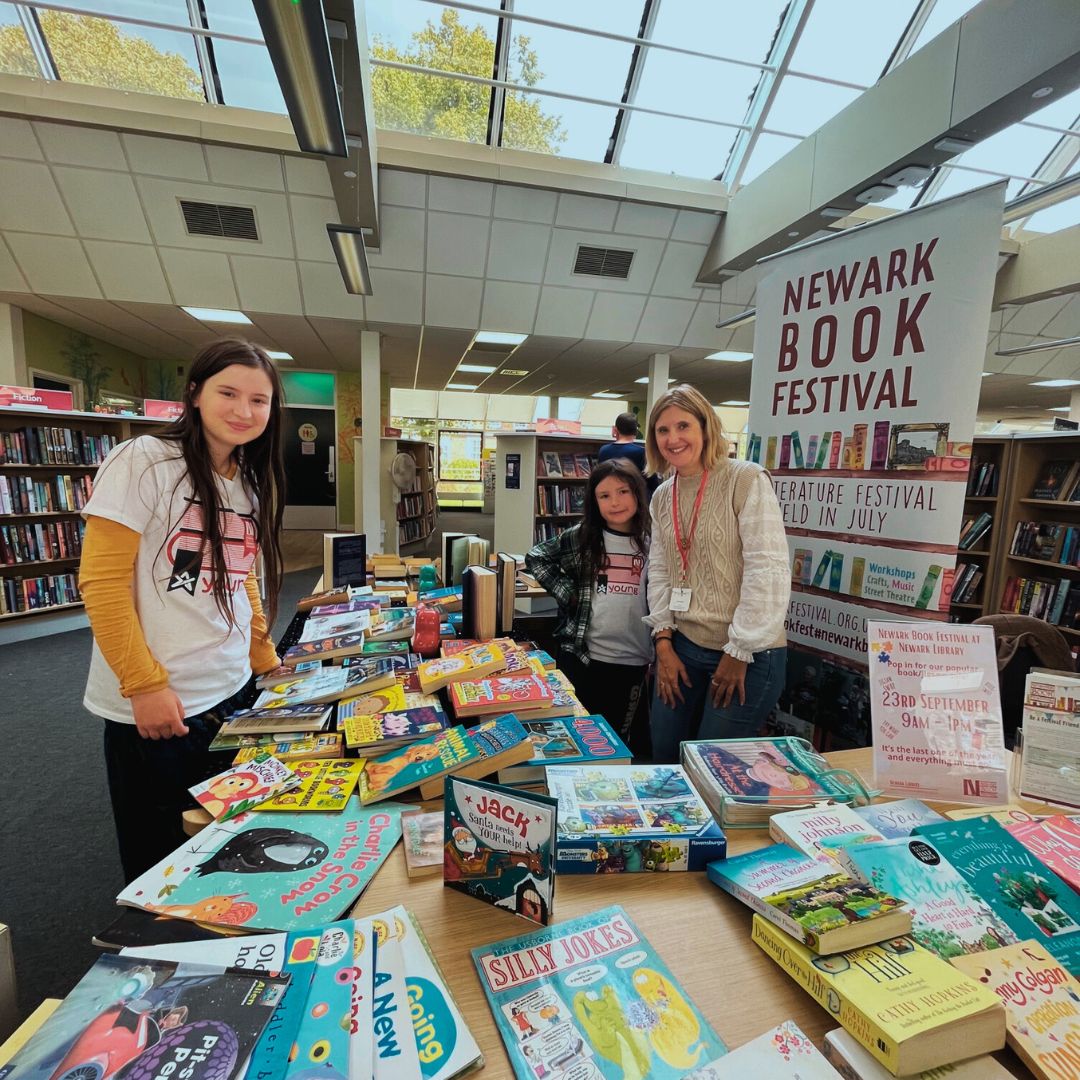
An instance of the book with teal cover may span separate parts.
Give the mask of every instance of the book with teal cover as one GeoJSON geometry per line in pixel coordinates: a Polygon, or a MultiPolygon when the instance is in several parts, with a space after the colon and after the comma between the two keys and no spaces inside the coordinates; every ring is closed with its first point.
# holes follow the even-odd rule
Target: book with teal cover
{"type": "Polygon", "coordinates": [[[986,816],[917,827],[916,833],[931,842],[1021,940],[1036,939],[1074,975],[1080,974],[1080,897],[997,821],[986,816]]]}
{"type": "Polygon", "coordinates": [[[259,930],[296,930],[320,927],[341,915],[358,897],[401,836],[400,805],[387,803],[372,809],[362,808],[354,795],[342,813],[278,813],[271,816],[252,811],[206,828],[129,885],[118,896],[118,902],[178,918],[259,930]]]}
{"type": "Polygon", "coordinates": [[[516,1077],[577,1077],[610,1080],[638,1077],[653,1080],[677,1080],[693,1068],[726,1054],[726,1047],[622,908],[615,905],[538,931],[472,949],[472,958],[516,1077]]]}

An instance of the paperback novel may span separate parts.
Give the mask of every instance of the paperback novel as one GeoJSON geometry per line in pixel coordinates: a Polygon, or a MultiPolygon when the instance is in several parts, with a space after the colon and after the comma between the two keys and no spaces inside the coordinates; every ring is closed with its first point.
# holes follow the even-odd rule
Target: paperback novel
{"type": "Polygon", "coordinates": [[[747,1080],[750,1076],[768,1080],[842,1080],[811,1040],[794,1022],[789,1020],[721,1057],[687,1074],[684,1080],[747,1080]]]}
{"type": "Polygon", "coordinates": [[[886,839],[894,839],[909,836],[917,825],[934,823],[944,820],[943,816],[918,799],[902,799],[869,804],[853,808],[854,812],[862,818],[886,839]]]}
{"type": "Polygon", "coordinates": [[[837,855],[840,849],[855,845],[870,843],[884,839],[882,834],[847,805],[839,804],[773,814],[769,820],[769,834],[775,841],[788,844],[835,869],[842,868],[837,855]]]}
{"type": "Polygon", "coordinates": [[[1080,892],[1080,826],[1076,818],[1063,815],[1055,815],[1040,821],[1006,824],[1005,828],[1041,861],[1056,873],[1076,892],[1080,892]]]}
{"type": "MultiPolygon", "coordinates": [[[[431,707],[387,711],[376,714],[354,714],[352,709],[339,708],[338,725],[343,731],[346,744],[350,749],[356,749],[377,755],[407,743],[443,730],[448,726],[447,716],[442,710],[431,707]]],[[[352,704],[347,702],[343,706],[352,704]]]]}
{"type": "Polygon", "coordinates": [[[533,748],[533,755],[522,764],[499,770],[498,781],[505,784],[529,784],[544,779],[547,766],[552,764],[585,765],[630,764],[631,752],[601,715],[589,715],[582,717],[539,719],[529,719],[522,722],[533,748]]]}

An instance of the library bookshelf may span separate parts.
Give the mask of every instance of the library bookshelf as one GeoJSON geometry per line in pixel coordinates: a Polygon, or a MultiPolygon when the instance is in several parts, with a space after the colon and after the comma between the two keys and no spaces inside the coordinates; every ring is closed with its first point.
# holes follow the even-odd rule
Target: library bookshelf
{"type": "MultiPolygon", "coordinates": [[[[431,442],[383,436],[379,441],[380,476],[379,495],[379,513],[383,534],[381,538],[368,538],[369,550],[398,555],[403,547],[427,541],[438,526],[438,506],[435,489],[435,448],[431,442]],[[416,463],[416,479],[410,491],[399,491],[391,479],[391,464],[398,453],[408,453],[416,463]]],[[[356,522],[362,521],[363,493],[363,438],[354,438],[355,479],[354,484],[356,522]]]]}

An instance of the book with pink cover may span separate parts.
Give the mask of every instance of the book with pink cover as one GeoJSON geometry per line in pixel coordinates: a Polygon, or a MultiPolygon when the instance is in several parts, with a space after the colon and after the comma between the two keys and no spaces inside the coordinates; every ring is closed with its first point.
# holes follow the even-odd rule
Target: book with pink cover
{"type": "Polygon", "coordinates": [[[1063,815],[1057,815],[1038,821],[1008,823],[1004,827],[1027,849],[1052,870],[1076,892],[1080,892],[1080,826],[1074,818],[1063,815]]]}

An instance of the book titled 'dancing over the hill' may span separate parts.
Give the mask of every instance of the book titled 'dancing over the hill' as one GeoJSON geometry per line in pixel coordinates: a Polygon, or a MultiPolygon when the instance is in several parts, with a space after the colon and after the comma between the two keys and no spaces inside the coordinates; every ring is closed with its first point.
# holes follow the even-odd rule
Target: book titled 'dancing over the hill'
{"type": "Polygon", "coordinates": [[[1005,1010],[992,990],[962,974],[907,936],[829,957],[818,956],[758,914],[754,914],[752,941],[837,1019],[839,1023],[895,1075],[905,1076],[955,1061],[960,1053],[973,1056],[1001,1049],[1005,1041],[1005,1010]]]}
{"type": "Polygon", "coordinates": [[[829,868],[817,860],[784,844],[777,844],[707,864],[708,879],[821,955],[836,953],[907,934],[911,928],[911,915],[904,902],[895,896],[829,868]]]}

